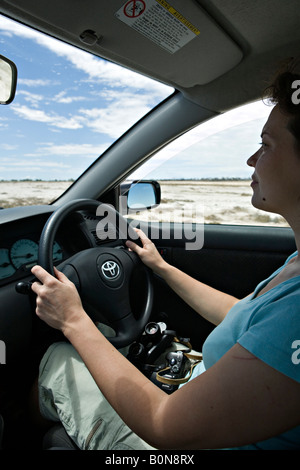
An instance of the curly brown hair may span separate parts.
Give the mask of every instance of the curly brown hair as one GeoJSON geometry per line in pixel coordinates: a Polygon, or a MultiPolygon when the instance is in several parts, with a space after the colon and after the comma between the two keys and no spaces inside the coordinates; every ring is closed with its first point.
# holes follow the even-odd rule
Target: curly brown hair
{"type": "Polygon", "coordinates": [[[280,69],[272,83],[265,91],[265,97],[272,103],[270,104],[278,105],[281,111],[282,112],[290,117],[289,121],[288,128],[295,138],[297,143],[298,150],[300,150],[300,104],[294,98],[296,92],[298,97],[299,93],[296,88],[299,88],[300,82],[300,60],[298,59],[292,58],[285,62],[284,66],[280,69]],[[299,82],[295,84],[296,80],[299,82]]]}

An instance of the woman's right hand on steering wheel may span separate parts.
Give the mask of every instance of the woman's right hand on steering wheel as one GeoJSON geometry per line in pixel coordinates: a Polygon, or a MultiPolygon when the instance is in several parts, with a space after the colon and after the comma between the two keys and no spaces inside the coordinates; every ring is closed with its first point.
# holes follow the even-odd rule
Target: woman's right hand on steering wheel
{"type": "Polygon", "coordinates": [[[157,274],[161,274],[164,268],[167,264],[161,256],[153,242],[148,238],[142,230],[135,228],[134,230],[136,231],[141,241],[142,247],[131,241],[126,241],[126,246],[131,250],[135,252],[140,258],[144,264],[157,274]]]}

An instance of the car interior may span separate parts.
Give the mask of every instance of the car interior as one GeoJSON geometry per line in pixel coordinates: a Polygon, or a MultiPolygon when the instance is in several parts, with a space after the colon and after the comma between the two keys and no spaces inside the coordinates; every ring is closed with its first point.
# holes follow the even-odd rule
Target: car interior
{"type": "MultiPolygon", "coordinates": [[[[300,53],[300,9],[298,0],[186,0],[105,1],[101,0],[51,0],[0,0],[0,15],[89,53],[168,86],[174,91],[123,133],[58,197],[47,204],[25,205],[0,210],[0,254],[4,256],[4,249],[9,250],[14,269],[6,259],[0,260],[0,364],[0,432],[1,448],[10,450],[16,447],[16,428],[23,433],[17,447],[32,450],[41,449],[44,435],[32,420],[29,402],[41,358],[51,343],[64,340],[60,333],[44,324],[35,314],[35,298],[30,288],[33,278],[30,269],[37,262],[51,273],[55,264],[76,284],[87,312],[95,322],[102,322],[115,329],[115,336],[108,337],[117,348],[134,344],[130,359],[146,373],[146,365],[158,358],[167,344],[163,331],[155,342],[151,336],[162,323],[179,337],[188,339],[195,350],[201,351],[202,345],[213,326],[197,314],[174,293],[162,279],[145,269],[136,257],[125,248],[126,238],[137,239],[132,227],[138,226],[147,233],[155,232],[154,243],[167,261],[205,283],[240,298],[252,292],[256,285],[278,268],[296,248],[291,228],[243,224],[239,225],[206,223],[192,225],[192,235],[202,237],[203,241],[198,249],[185,249],[191,238],[183,223],[170,222],[135,221],[133,216],[142,206],[148,210],[160,204],[164,197],[158,182],[152,179],[130,181],[130,175],[168,144],[197,126],[238,107],[261,99],[263,91],[281,62],[300,53]],[[121,212],[120,202],[123,195],[128,195],[128,207],[121,212]],[[141,334],[144,339],[147,354],[141,355],[141,334]],[[35,260],[25,260],[31,249],[35,252],[35,260]],[[122,272],[114,276],[120,265],[122,272]]],[[[0,51],[1,96],[4,76],[8,76],[0,103],[12,107],[22,73],[13,58],[0,51]]]]}

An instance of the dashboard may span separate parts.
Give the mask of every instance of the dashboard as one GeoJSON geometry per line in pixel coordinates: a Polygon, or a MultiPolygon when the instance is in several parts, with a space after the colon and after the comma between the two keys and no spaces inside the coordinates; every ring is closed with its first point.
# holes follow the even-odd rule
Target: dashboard
{"type": "MultiPolygon", "coordinates": [[[[31,208],[7,209],[0,212],[0,287],[14,282],[31,275],[31,269],[38,261],[39,242],[42,231],[47,220],[52,213],[54,208],[50,206],[40,206],[39,209],[32,207],[31,208]]],[[[53,264],[58,264],[81,250],[95,246],[100,242],[95,238],[97,224],[100,219],[92,214],[84,212],[76,212],[68,217],[60,226],[56,234],[53,246],[53,264]]]]}

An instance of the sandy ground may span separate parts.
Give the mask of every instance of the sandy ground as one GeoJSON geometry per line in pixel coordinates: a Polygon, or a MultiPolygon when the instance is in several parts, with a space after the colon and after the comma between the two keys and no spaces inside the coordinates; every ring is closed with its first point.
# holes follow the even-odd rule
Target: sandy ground
{"type": "Polygon", "coordinates": [[[0,181],[0,207],[4,208],[24,205],[47,204],[53,201],[71,185],[71,181],[0,181]]]}
{"type": "MultiPolygon", "coordinates": [[[[254,209],[251,204],[252,189],[249,181],[161,181],[161,204],[155,209],[136,214],[135,218],[147,220],[199,222],[212,223],[244,224],[259,225],[274,225],[285,226],[286,222],[281,217],[254,209]]],[[[54,200],[71,185],[71,181],[0,181],[0,207],[6,208],[23,205],[46,204],[54,200]]]]}

